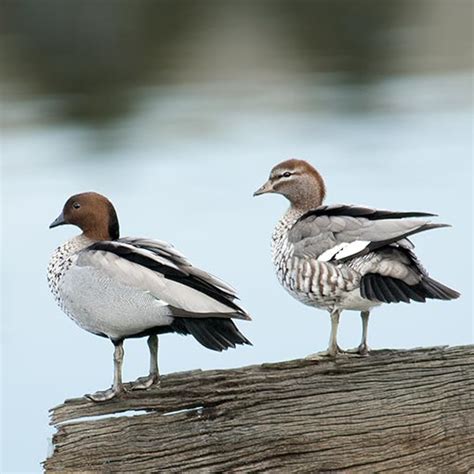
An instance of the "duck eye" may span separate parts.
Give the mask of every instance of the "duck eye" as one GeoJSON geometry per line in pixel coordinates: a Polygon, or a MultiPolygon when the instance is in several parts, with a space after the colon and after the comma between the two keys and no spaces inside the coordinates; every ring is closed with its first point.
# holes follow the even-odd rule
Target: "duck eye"
{"type": "Polygon", "coordinates": [[[74,202],[73,204],[73,208],[75,209],[79,209],[81,206],[78,202],[74,202]]]}
{"type": "Polygon", "coordinates": [[[289,178],[291,175],[291,173],[287,171],[288,172],[286,172],[281,175],[286,178],[289,178]]]}

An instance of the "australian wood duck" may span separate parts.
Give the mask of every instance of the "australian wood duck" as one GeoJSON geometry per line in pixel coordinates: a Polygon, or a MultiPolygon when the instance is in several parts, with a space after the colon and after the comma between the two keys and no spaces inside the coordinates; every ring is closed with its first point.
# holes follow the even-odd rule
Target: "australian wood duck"
{"type": "Polygon", "coordinates": [[[277,224],[272,235],[272,258],[279,281],[290,294],[302,303],[329,311],[331,316],[331,333],[327,354],[334,356],[341,351],[337,344],[337,332],[340,314],[343,309],[361,311],[362,325],[362,340],[356,351],[364,356],[368,353],[367,334],[369,311],[382,303],[391,303],[416,301],[423,302],[427,299],[451,300],[458,297],[459,293],[430,278],[413,251],[414,246],[407,237],[426,230],[447,226],[416,218],[434,215],[420,212],[394,212],[349,205],[322,205],[325,195],[325,185],[321,176],[310,164],[301,160],[291,159],[276,165],[271,171],[268,181],[253,194],[257,196],[266,193],[276,193],[285,196],[290,201],[290,207],[277,224]]]}
{"type": "Polygon", "coordinates": [[[95,401],[109,400],[123,391],[122,378],[123,340],[127,338],[147,336],[150,355],[150,371],[148,377],[141,377],[131,385],[131,389],[145,389],[159,381],[158,361],[158,334],[168,333],[189,334],[205,347],[219,352],[239,344],[250,344],[233,323],[232,318],[250,320],[249,316],[237,303],[235,290],[219,279],[191,265],[187,259],[170,245],[164,242],[140,238],[119,238],[119,225],[114,207],[107,198],[97,193],[90,192],[75,195],[68,199],[59,217],[51,224],[50,228],[66,224],[74,224],[84,232],[65,243],[54,252],[48,267],[48,280],[51,291],[62,310],[82,328],[94,334],[108,338],[114,343],[114,379],[112,388],[86,396],[95,401]]]}

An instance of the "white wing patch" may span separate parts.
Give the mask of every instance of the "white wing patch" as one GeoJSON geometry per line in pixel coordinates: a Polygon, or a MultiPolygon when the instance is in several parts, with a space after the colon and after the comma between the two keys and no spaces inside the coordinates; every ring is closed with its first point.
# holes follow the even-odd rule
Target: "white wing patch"
{"type": "Polygon", "coordinates": [[[332,260],[338,260],[352,256],[357,254],[365,249],[371,242],[363,240],[358,240],[348,243],[349,242],[344,242],[333,247],[327,250],[320,255],[317,260],[326,262],[332,260]]]}
{"type": "Polygon", "coordinates": [[[327,250],[320,255],[317,259],[317,260],[326,262],[332,260],[338,252],[343,250],[347,245],[350,245],[347,243],[341,243],[327,250]]]}

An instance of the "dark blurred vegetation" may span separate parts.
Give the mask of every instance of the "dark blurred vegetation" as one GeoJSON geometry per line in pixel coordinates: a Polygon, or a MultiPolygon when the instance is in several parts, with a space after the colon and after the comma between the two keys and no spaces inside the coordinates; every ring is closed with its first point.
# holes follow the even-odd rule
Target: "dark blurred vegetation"
{"type": "Polygon", "coordinates": [[[135,91],[144,87],[205,81],[274,80],[293,74],[311,78],[314,74],[329,73],[340,83],[369,84],[387,74],[396,73],[444,72],[472,68],[472,2],[467,0],[200,0],[3,0],[1,4],[0,52],[3,65],[0,77],[5,99],[10,101],[14,96],[53,98],[56,117],[85,121],[104,121],[127,114],[133,107],[135,91]]]}

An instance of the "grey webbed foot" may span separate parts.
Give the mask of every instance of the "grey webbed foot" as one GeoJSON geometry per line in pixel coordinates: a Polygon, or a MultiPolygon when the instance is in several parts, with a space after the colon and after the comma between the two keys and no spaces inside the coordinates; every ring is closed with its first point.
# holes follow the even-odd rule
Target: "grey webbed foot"
{"type": "Polygon", "coordinates": [[[130,389],[133,390],[145,390],[149,388],[154,385],[158,385],[160,381],[159,376],[158,374],[151,374],[147,376],[140,377],[136,380],[130,383],[130,389]]]}
{"type": "Polygon", "coordinates": [[[347,350],[346,352],[350,354],[357,354],[363,356],[368,356],[369,354],[369,346],[368,348],[367,344],[361,344],[356,348],[347,350]]]}
{"type": "Polygon", "coordinates": [[[334,347],[329,347],[327,350],[306,356],[305,359],[314,360],[316,360],[320,358],[332,357],[336,357],[338,355],[342,355],[346,353],[337,345],[334,347]]]}
{"type": "Polygon", "coordinates": [[[108,401],[119,396],[124,393],[123,387],[119,389],[112,387],[108,389],[103,391],[98,391],[92,394],[85,394],[84,396],[89,399],[95,402],[103,402],[108,401]]]}

